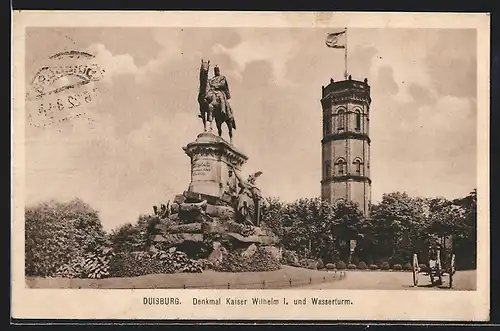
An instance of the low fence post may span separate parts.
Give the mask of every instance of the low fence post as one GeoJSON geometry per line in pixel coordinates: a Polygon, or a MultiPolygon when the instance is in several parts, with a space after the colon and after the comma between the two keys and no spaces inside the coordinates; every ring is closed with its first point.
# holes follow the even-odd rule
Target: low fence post
{"type": "Polygon", "coordinates": [[[230,289],[230,283],[228,281],[227,288],[230,289]]]}
{"type": "Polygon", "coordinates": [[[312,277],[310,277],[310,284],[312,284],[312,277]]]}
{"type": "Polygon", "coordinates": [[[262,288],[265,289],[265,283],[266,283],[264,279],[262,282],[262,288]]]}
{"type": "Polygon", "coordinates": [[[186,289],[186,285],[184,283],[183,285],[183,289],[186,289]]]}
{"type": "Polygon", "coordinates": [[[292,287],[292,281],[290,277],[289,282],[290,287],[292,287]]]}

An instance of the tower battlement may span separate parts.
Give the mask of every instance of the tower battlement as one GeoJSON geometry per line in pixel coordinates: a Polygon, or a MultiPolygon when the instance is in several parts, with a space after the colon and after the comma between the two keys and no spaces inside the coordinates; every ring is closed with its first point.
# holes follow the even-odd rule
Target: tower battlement
{"type": "Polygon", "coordinates": [[[370,87],[366,78],[362,81],[352,80],[349,75],[349,79],[336,82],[331,79],[330,84],[322,87],[322,95],[321,102],[323,114],[322,165],[321,195],[324,200],[332,202],[339,198],[356,202],[363,213],[368,216],[371,197],[370,161],[369,113],[371,104],[370,87]]]}
{"type": "Polygon", "coordinates": [[[335,82],[332,78],[328,85],[322,87],[322,98],[323,98],[339,94],[352,93],[357,93],[371,100],[370,97],[370,86],[368,85],[368,81],[365,77],[365,81],[349,80],[344,80],[335,82]]]}

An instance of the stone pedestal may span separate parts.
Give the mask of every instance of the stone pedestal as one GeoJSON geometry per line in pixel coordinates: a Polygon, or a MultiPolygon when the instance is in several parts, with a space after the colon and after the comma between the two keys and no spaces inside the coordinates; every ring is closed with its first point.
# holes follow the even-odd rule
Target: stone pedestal
{"type": "Polygon", "coordinates": [[[217,198],[221,198],[227,187],[228,172],[232,164],[238,171],[249,158],[227,142],[222,138],[211,133],[202,133],[198,135],[196,140],[183,148],[185,152],[191,159],[191,182],[187,192],[193,194],[205,195],[217,198]]]}

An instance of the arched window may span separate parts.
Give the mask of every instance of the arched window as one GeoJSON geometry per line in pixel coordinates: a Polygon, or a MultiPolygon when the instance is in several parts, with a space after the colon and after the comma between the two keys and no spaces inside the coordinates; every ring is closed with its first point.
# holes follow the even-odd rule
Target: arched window
{"type": "Polygon", "coordinates": [[[345,173],[345,167],[346,163],[344,159],[340,158],[339,158],[336,163],[337,169],[337,174],[340,175],[344,175],[345,173]]]}
{"type": "Polygon", "coordinates": [[[356,110],[355,115],[356,124],[355,125],[355,129],[356,131],[360,131],[361,129],[361,114],[359,110],[356,110]]]}
{"type": "Polygon", "coordinates": [[[329,178],[331,175],[331,164],[329,160],[327,160],[326,162],[325,160],[325,165],[324,169],[325,173],[324,176],[325,178],[329,178]]]}
{"type": "Polygon", "coordinates": [[[355,174],[359,176],[361,176],[361,167],[362,163],[360,159],[358,158],[354,160],[353,163],[355,167],[355,174]]]}
{"type": "Polygon", "coordinates": [[[337,124],[337,130],[340,131],[344,130],[345,128],[345,111],[343,110],[339,110],[337,116],[338,123],[337,124]]]}

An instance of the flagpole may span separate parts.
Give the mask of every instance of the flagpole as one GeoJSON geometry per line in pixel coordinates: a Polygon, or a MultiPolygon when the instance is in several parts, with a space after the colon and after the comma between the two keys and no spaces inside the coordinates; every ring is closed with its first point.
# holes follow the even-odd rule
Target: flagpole
{"type": "Polygon", "coordinates": [[[345,48],[344,46],[345,54],[345,69],[344,76],[347,81],[348,74],[347,67],[347,27],[345,27],[345,48]]]}

